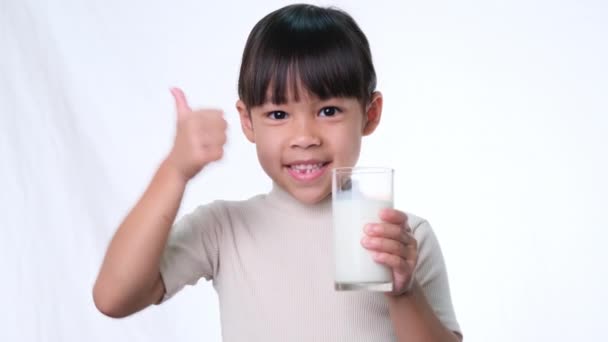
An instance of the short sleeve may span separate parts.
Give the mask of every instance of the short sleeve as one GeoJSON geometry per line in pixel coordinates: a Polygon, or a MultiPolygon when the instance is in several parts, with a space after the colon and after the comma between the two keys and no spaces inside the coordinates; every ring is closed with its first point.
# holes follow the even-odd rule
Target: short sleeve
{"type": "Polygon", "coordinates": [[[426,298],[434,312],[445,327],[452,331],[462,333],[456,318],[452,303],[447,272],[443,255],[438,240],[427,220],[422,220],[411,228],[418,243],[418,250],[419,256],[415,274],[416,279],[423,290],[426,298]]]}
{"type": "Polygon", "coordinates": [[[186,285],[195,285],[201,277],[207,280],[213,279],[217,273],[219,266],[219,243],[221,235],[221,224],[214,212],[215,202],[207,205],[200,206],[190,213],[184,216],[175,223],[172,228],[160,262],[160,272],[166,291],[162,303],[179,291],[186,285]]]}

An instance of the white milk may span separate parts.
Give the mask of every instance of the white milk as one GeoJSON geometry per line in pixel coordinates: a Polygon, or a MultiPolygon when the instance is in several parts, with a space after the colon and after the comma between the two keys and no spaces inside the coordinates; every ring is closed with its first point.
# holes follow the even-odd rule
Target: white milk
{"type": "Polygon", "coordinates": [[[385,283],[392,282],[392,275],[389,268],[374,261],[370,251],[364,248],[361,243],[364,233],[364,226],[368,223],[380,222],[379,215],[380,210],[384,208],[392,208],[394,204],[390,201],[361,198],[334,199],[333,205],[334,237],[335,279],[335,283],[385,283]]]}

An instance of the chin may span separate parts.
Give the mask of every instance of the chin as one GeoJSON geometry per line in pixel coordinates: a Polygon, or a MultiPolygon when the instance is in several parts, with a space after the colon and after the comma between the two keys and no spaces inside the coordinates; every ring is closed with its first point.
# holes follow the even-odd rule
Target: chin
{"type": "Polygon", "coordinates": [[[331,189],[310,188],[306,189],[301,189],[303,188],[298,189],[288,188],[289,193],[300,202],[307,205],[313,205],[318,203],[324,200],[331,195],[331,189]]]}
{"type": "Polygon", "coordinates": [[[314,172],[294,172],[289,166],[283,165],[280,170],[274,170],[264,169],[270,178],[299,202],[306,205],[313,205],[323,201],[329,196],[331,196],[331,171],[332,163],[328,162],[322,164],[321,170],[314,172]]]}

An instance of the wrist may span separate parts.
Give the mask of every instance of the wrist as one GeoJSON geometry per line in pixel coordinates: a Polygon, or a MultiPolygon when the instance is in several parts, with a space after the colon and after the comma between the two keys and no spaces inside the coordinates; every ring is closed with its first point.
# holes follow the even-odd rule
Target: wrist
{"type": "Polygon", "coordinates": [[[419,291],[422,291],[417,282],[417,281],[414,280],[411,284],[408,289],[399,294],[387,293],[386,295],[391,303],[395,303],[404,301],[413,300],[416,295],[419,291]]]}
{"type": "Polygon", "coordinates": [[[189,182],[190,178],[182,172],[180,170],[172,160],[170,156],[162,162],[159,168],[158,173],[163,175],[185,186],[189,182]]]}

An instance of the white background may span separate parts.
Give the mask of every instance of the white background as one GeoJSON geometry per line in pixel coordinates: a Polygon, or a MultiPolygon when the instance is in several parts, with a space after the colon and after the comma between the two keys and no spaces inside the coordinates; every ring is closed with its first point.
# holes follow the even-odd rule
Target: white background
{"type": "MultiPolygon", "coordinates": [[[[608,117],[608,3],[598,0],[560,1],[428,0],[424,1],[337,1],[330,3],[351,12],[369,38],[385,103],[384,119],[377,133],[365,140],[361,164],[393,166],[397,172],[397,207],[426,217],[435,228],[447,260],[454,304],[467,341],[608,341],[606,324],[608,237],[608,117]]],[[[220,341],[217,299],[209,282],[186,289],[169,302],[121,320],[112,320],[95,311],[90,292],[106,247],[116,227],[140,195],[172,143],[175,116],[168,88],[176,84],[185,90],[193,106],[223,107],[230,125],[226,158],[191,181],[179,215],[213,199],[242,199],[268,190],[270,183],[258,165],[254,149],[241,134],[234,107],[239,63],[245,40],[252,26],[264,15],[288,2],[281,1],[245,2],[188,0],[166,1],[136,0],[62,1],[0,0],[0,271],[0,341],[220,341]]]]}

